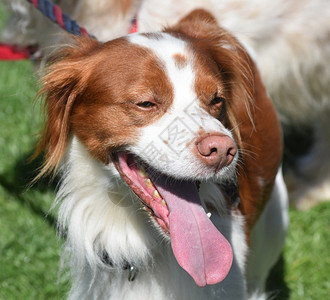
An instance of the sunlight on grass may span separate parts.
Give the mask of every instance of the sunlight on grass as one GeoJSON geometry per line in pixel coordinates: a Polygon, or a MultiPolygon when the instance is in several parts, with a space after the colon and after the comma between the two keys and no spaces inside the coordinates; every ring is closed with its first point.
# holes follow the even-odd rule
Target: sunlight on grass
{"type": "Polygon", "coordinates": [[[286,242],[285,251],[285,257],[288,273],[284,276],[292,293],[291,299],[302,299],[306,300],[319,299],[328,299],[330,290],[330,283],[329,279],[330,271],[330,257],[329,253],[330,237],[330,207],[329,202],[318,205],[307,212],[291,211],[291,228],[286,242]]]}
{"type": "Polygon", "coordinates": [[[54,215],[46,216],[54,197],[53,187],[45,183],[40,183],[27,191],[27,186],[35,174],[36,164],[28,165],[27,161],[34,147],[37,133],[41,125],[41,119],[38,105],[34,107],[33,103],[37,89],[36,79],[33,74],[31,63],[27,61],[17,62],[0,62],[0,125],[1,129],[0,142],[0,262],[1,269],[0,276],[0,299],[62,299],[67,287],[67,281],[63,276],[58,285],[59,255],[62,242],[56,237],[54,215]]]}

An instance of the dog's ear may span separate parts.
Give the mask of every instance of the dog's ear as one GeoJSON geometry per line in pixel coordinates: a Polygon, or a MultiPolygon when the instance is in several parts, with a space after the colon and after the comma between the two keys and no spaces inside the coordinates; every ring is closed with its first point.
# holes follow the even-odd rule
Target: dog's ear
{"type": "Polygon", "coordinates": [[[47,73],[41,80],[42,87],[39,93],[39,95],[45,98],[45,104],[46,124],[41,134],[41,138],[33,157],[35,157],[45,150],[45,161],[40,171],[38,178],[45,174],[56,172],[65,149],[70,133],[70,126],[69,117],[73,107],[86,87],[93,66],[92,53],[101,48],[102,44],[93,39],[85,37],[75,38],[74,45],[66,47],[54,53],[50,59],[50,63],[47,69],[47,73]]]}
{"type": "Polygon", "coordinates": [[[165,29],[166,32],[179,32],[193,38],[202,39],[206,38],[209,39],[213,33],[214,30],[218,30],[219,28],[218,24],[214,16],[205,10],[201,9],[196,9],[183,18],[174,26],[165,29]]]}

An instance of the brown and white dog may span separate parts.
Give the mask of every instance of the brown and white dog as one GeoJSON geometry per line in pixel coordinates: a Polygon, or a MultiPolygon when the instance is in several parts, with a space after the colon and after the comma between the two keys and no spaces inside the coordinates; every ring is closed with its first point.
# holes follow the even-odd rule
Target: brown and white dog
{"type": "Polygon", "coordinates": [[[128,35],[103,44],[88,38],[78,38],[75,46],[61,49],[44,79],[43,92],[46,98],[48,118],[38,151],[46,150],[46,159],[42,173],[46,173],[60,168],[62,179],[57,197],[60,229],[67,233],[66,247],[73,276],[73,285],[69,296],[73,299],[265,299],[265,281],[270,270],[281,252],[288,222],[286,189],[281,175],[282,133],[274,108],[266,93],[255,64],[239,42],[225,30],[219,27],[215,19],[206,11],[196,10],[175,25],[160,32],[128,35]]]}
{"type": "MultiPolygon", "coordinates": [[[[330,6],[328,0],[249,0],[169,0],[165,1],[151,0],[58,0],[54,2],[101,41],[107,41],[127,34],[131,25],[131,20],[136,16],[139,32],[159,31],[165,26],[172,25],[195,8],[204,8],[212,12],[220,25],[231,32],[253,55],[258,65],[262,79],[279,115],[280,120],[285,127],[285,135],[288,142],[296,145],[293,154],[290,147],[285,147],[287,155],[293,162],[286,170],[285,176],[289,186],[290,198],[295,206],[306,207],[320,200],[330,198],[330,128],[330,45],[329,41],[330,31],[330,6]],[[308,148],[301,142],[300,136],[308,140],[308,148]],[[292,129],[299,133],[298,138],[290,133],[292,129]],[[305,133],[306,128],[311,130],[305,133]],[[306,148],[303,152],[300,148],[306,148]]],[[[11,17],[7,28],[3,33],[3,38],[10,42],[22,45],[38,44],[44,57],[57,45],[62,44],[65,40],[60,28],[49,21],[26,0],[10,0],[9,3],[14,12],[11,17]]]]}

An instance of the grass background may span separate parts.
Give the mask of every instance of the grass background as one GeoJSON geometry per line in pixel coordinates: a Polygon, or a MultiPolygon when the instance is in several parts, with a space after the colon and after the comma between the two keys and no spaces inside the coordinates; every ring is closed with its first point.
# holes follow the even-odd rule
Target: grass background
{"type": "MultiPolygon", "coordinates": [[[[68,288],[68,280],[63,276],[59,277],[59,255],[62,242],[56,235],[55,214],[47,214],[54,197],[54,187],[44,181],[27,190],[28,181],[33,177],[34,171],[40,161],[30,164],[26,164],[36,141],[36,135],[42,124],[39,106],[32,106],[38,87],[30,61],[19,61],[17,62],[0,62],[0,299],[63,299],[68,288]]],[[[319,205],[307,211],[298,211],[290,210],[291,225],[281,259],[275,267],[268,282],[269,290],[274,292],[275,299],[306,300],[318,300],[329,299],[330,291],[330,257],[329,253],[330,241],[330,201],[319,205]]],[[[0,31],[5,17],[2,6],[0,2],[0,31]]]]}

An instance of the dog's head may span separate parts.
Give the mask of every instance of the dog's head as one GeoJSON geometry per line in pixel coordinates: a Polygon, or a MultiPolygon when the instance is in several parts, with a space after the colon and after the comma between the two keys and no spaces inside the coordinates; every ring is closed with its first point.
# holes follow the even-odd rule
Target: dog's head
{"type": "Polygon", "coordinates": [[[161,33],[135,34],[102,44],[96,41],[85,38],[78,40],[76,46],[62,50],[44,80],[44,92],[47,98],[48,120],[39,149],[46,149],[47,156],[44,171],[56,169],[63,155],[70,135],[75,135],[93,157],[106,165],[113,165],[132,190],[152,212],[152,217],[165,232],[170,235],[174,253],[180,265],[189,272],[200,286],[221,281],[227,274],[231,266],[232,252],[229,244],[208,219],[199,202],[197,185],[199,181],[212,180],[219,183],[235,181],[238,163],[244,159],[242,151],[244,144],[252,141],[252,129],[255,125],[253,106],[255,99],[255,71],[250,59],[236,39],[219,27],[211,15],[203,11],[196,11],[179,22],[177,26],[166,29],[161,33]],[[245,136],[250,136],[250,141],[244,141],[245,136]],[[202,267],[205,271],[199,274],[202,267]],[[241,129],[243,123],[245,131],[241,129]]]}

